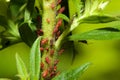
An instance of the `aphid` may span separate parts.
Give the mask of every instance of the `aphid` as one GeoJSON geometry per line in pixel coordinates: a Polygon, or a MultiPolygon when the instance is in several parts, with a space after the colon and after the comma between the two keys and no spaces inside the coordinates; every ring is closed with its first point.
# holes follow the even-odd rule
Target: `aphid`
{"type": "Polygon", "coordinates": [[[46,71],[43,71],[42,76],[44,78],[46,78],[48,74],[48,70],[44,70],[46,71]]]}
{"type": "Polygon", "coordinates": [[[59,13],[63,13],[65,9],[65,7],[63,7],[59,9],[58,12],[59,13]]]}
{"type": "Polygon", "coordinates": [[[44,65],[42,61],[40,65],[41,67],[42,70],[44,67],[44,65]]]}
{"type": "Polygon", "coordinates": [[[42,40],[41,41],[41,45],[43,45],[47,43],[48,41],[48,39],[44,39],[42,40]]]}
{"type": "Polygon", "coordinates": [[[46,20],[48,24],[50,23],[50,19],[47,18],[46,20]]]}
{"type": "Polygon", "coordinates": [[[47,64],[50,64],[50,60],[49,57],[46,57],[45,60],[47,64]]]}
{"type": "Polygon", "coordinates": [[[55,76],[56,74],[53,70],[50,74],[50,76],[51,78],[55,76]]]}
{"type": "Polygon", "coordinates": [[[52,11],[55,7],[55,3],[52,3],[51,5],[52,11]]]}
{"type": "Polygon", "coordinates": [[[62,25],[62,19],[59,19],[56,25],[57,29],[58,28],[62,25]]]}
{"type": "Polygon", "coordinates": [[[50,74],[53,70],[53,67],[51,65],[48,70],[50,74]]]}
{"type": "Polygon", "coordinates": [[[45,50],[44,49],[43,47],[40,47],[40,50],[41,52],[45,50]]]}
{"type": "Polygon", "coordinates": [[[54,50],[50,50],[50,55],[52,56],[54,54],[54,50]]]}
{"type": "Polygon", "coordinates": [[[44,30],[40,29],[38,30],[37,31],[38,36],[39,35],[43,35],[43,31],[44,30]]]}
{"type": "Polygon", "coordinates": [[[53,34],[58,32],[58,28],[56,26],[53,31],[53,34]]]}
{"type": "Polygon", "coordinates": [[[51,39],[50,42],[50,47],[54,46],[53,45],[53,39],[51,39]]]}
{"type": "Polygon", "coordinates": [[[59,60],[55,60],[54,62],[54,66],[56,66],[58,64],[59,60]]]}
{"type": "Polygon", "coordinates": [[[57,66],[54,66],[54,70],[56,73],[57,69],[57,66]]]}
{"type": "Polygon", "coordinates": [[[57,3],[58,4],[59,4],[63,1],[62,0],[58,0],[57,3]]]}
{"type": "Polygon", "coordinates": [[[37,16],[37,21],[40,22],[41,20],[40,16],[37,16]]]}
{"type": "Polygon", "coordinates": [[[57,37],[59,37],[61,32],[59,30],[57,33],[57,37]]]}
{"type": "Polygon", "coordinates": [[[64,49],[61,49],[58,53],[60,56],[64,51],[64,49]]]}
{"type": "Polygon", "coordinates": [[[49,51],[49,48],[46,48],[46,51],[49,51]]]}

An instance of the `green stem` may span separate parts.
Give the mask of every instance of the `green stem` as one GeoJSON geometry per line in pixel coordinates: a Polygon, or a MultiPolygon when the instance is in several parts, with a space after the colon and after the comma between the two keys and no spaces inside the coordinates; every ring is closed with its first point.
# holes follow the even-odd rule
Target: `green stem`
{"type": "Polygon", "coordinates": [[[69,24],[67,27],[67,28],[61,35],[58,39],[55,44],[55,48],[59,50],[66,36],[77,27],[80,23],[81,22],[78,22],[81,18],[80,19],[76,18],[74,18],[72,24],[69,24]]]}
{"type": "MultiPolygon", "coordinates": [[[[49,69],[49,67],[53,65],[54,60],[53,57],[50,56],[50,50],[52,49],[54,49],[50,47],[51,43],[50,44],[50,40],[54,39],[53,32],[56,22],[56,1],[58,0],[45,0],[41,1],[43,2],[43,8],[42,23],[43,37],[43,39],[47,39],[48,41],[48,43],[41,47],[45,47],[43,48],[48,49],[46,48],[50,49],[48,50],[49,51],[45,50],[41,53],[43,54],[42,57],[42,61],[44,65],[44,67],[43,72],[48,69],[49,69]],[[46,59],[44,58],[48,57],[50,60],[50,64],[46,63],[46,59]],[[55,8],[54,9],[50,6],[55,5],[55,8]]],[[[45,76],[48,77],[49,77],[49,75],[45,76]]]]}

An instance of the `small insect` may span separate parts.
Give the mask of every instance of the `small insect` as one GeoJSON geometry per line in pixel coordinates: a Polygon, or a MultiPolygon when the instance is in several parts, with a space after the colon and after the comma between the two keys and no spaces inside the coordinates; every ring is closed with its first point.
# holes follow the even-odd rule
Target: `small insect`
{"type": "Polygon", "coordinates": [[[47,64],[50,64],[50,60],[49,57],[46,57],[45,60],[47,64]]]}
{"type": "Polygon", "coordinates": [[[40,47],[40,50],[41,52],[45,50],[44,49],[43,47],[40,47]]]}
{"type": "Polygon", "coordinates": [[[65,9],[65,7],[63,7],[59,9],[58,12],[59,13],[63,13],[65,9]]]}
{"type": "Polygon", "coordinates": [[[63,1],[62,0],[58,0],[57,3],[58,4],[59,4],[63,1]]]}
{"type": "Polygon", "coordinates": [[[49,51],[49,48],[46,48],[46,51],[49,51]]]}
{"type": "Polygon", "coordinates": [[[48,17],[46,20],[48,24],[50,23],[50,19],[48,17]]]}
{"type": "Polygon", "coordinates": [[[51,7],[53,11],[55,7],[55,3],[52,3],[51,6],[51,7]]]}
{"type": "Polygon", "coordinates": [[[50,74],[50,77],[54,77],[56,74],[53,70],[50,74]]]}
{"type": "Polygon", "coordinates": [[[62,19],[59,19],[56,25],[57,29],[58,28],[62,25],[62,19]]]}
{"type": "Polygon", "coordinates": [[[41,45],[43,45],[47,43],[48,41],[48,39],[44,39],[42,40],[41,41],[41,45]]]}
{"type": "Polygon", "coordinates": [[[50,47],[54,46],[53,45],[53,39],[51,39],[50,42],[50,47]]]}
{"type": "Polygon", "coordinates": [[[42,70],[44,67],[44,65],[42,61],[40,65],[41,67],[42,70]]]}
{"type": "Polygon", "coordinates": [[[56,66],[58,64],[59,60],[55,60],[54,62],[54,66],[56,66]]]}
{"type": "Polygon", "coordinates": [[[57,71],[57,66],[54,66],[54,71],[57,71]]]}
{"type": "Polygon", "coordinates": [[[59,37],[61,32],[59,30],[57,33],[57,37],[59,37]]]}
{"type": "Polygon", "coordinates": [[[48,70],[44,70],[46,71],[43,71],[42,76],[44,78],[46,78],[48,74],[48,70]]]}
{"type": "Polygon", "coordinates": [[[61,49],[58,53],[60,56],[64,51],[64,49],[61,49]]]}
{"type": "Polygon", "coordinates": [[[56,34],[58,32],[58,28],[56,26],[53,31],[53,34],[56,34]]]}
{"type": "Polygon", "coordinates": [[[54,52],[54,50],[50,50],[50,55],[53,56],[54,52]]]}
{"type": "Polygon", "coordinates": [[[44,30],[40,29],[38,30],[37,31],[38,36],[39,35],[43,35],[43,31],[44,30]]]}

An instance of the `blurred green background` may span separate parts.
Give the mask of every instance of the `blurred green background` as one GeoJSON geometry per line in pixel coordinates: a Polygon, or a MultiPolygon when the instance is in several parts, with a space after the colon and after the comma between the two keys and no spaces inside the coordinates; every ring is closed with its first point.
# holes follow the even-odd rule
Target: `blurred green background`
{"type": "MultiPolygon", "coordinates": [[[[60,58],[61,60],[59,65],[59,69],[62,71],[67,70],[73,68],[75,68],[87,62],[91,62],[92,64],[83,75],[80,79],[81,80],[120,80],[120,65],[119,60],[120,56],[119,52],[120,53],[117,49],[116,46],[119,45],[120,41],[118,40],[115,41],[111,40],[97,41],[93,40],[89,40],[88,43],[89,44],[86,44],[75,42],[75,47],[77,51],[74,62],[72,64],[71,62],[72,58],[72,54],[69,54],[69,51],[66,51],[60,58]]],[[[11,78],[16,77],[17,71],[16,72],[16,67],[15,54],[18,53],[20,53],[19,54],[25,62],[28,68],[29,68],[29,64],[28,66],[29,60],[29,52],[30,48],[24,43],[19,43],[14,45],[13,45],[5,49],[0,51],[0,78],[11,78]]],[[[110,4],[108,5],[104,11],[106,13],[108,13],[112,15],[120,15],[120,4],[119,6],[120,0],[111,0],[110,4]]],[[[80,27],[76,29],[75,29],[73,33],[75,34],[79,32],[83,32],[97,28],[102,26],[103,27],[106,25],[115,25],[116,23],[115,21],[115,23],[105,24],[93,24],[95,25],[89,24],[84,24],[80,27]]],[[[1,3],[0,5],[0,13],[1,11],[4,13],[0,15],[5,15],[6,13],[5,9],[1,8],[1,3]]],[[[0,26],[0,31],[2,30],[0,26]]],[[[117,22],[118,25],[120,23],[118,22],[117,22]]]]}

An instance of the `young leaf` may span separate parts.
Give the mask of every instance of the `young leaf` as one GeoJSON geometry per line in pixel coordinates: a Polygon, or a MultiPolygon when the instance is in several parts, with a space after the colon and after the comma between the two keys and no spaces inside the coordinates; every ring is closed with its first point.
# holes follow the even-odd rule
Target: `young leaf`
{"type": "Polygon", "coordinates": [[[27,22],[31,19],[32,12],[33,14],[35,0],[28,0],[27,3],[27,8],[25,10],[24,21],[27,22]]]}
{"type": "Polygon", "coordinates": [[[120,39],[120,30],[116,29],[117,28],[113,28],[107,27],[109,28],[104,28],[92,30],[81,34],[75,34],[69,37],[70,40],[113,40],[120,39]]]}
{"type": "Polygon", "coordinates": [[[24,24],[20,26],[19,30],[21,38],[27,45],[32,46],[33,42],[35,41],[37,37],[36,33],[32,31],[28,24],[29,23],[24,23],[24,24]]]}
{"type": "Polygon", "coordinates": [[[6,28],[7,23],[7,19],[3,16],[0,15],[0,28],[1,26],[6,28]]]}
{"type": "Polygon", "coordinates": [[[27,3],[27,9],[30,13],[31,15],[34,9],[34,6],[35,0],[28,0],[27,3]]]}
{"type": "Polygon", "coordinates": [[[69,22],[70,21],[68,17],[66,15],[62,14],[58,14],[56,18],[58,19],[61,18],[66,21],[69,22]]]}
{"type": "Polygon", "coordinates": [[[41,57],[40,48],[40,41],[41,37],[40,37],[38,38],[37,38],[35,42],[34,42],[30,52],[30,74],[31,80],[39,80],[40,68],[41,57]]]}
{"type": "Polygon", "coordinates": [[[106,23],[114,21],[120,20],[119,18],[106,15],[93,15],[86,17],[80,20],[80,22],[85,23],[97,24],[98,23],[106,23]]]}
{"type": "Polygon", "coordinates": [[[29,22],[31,20],[30,17],[30,12],[26,9],[25,8],[24,18],[24,22],[29,22]]]}
{"type": "Polygon", "coordinates": [[[83,6],[81,0],[72,0],[76,9],[78,15],[80,15],[81,9],[83,6]]]}
{"type": "Polygon", "coordinates": [[[52,79],[55,80],[77,80],[83,73],[88,67],[90,64],[91,63],[87,63],[85,64],[80,67],[70,71],[66,72],[64,72],[52,79]]]}
{"type": "Polygon", "coordinates": [[[28,76],[27,70],[25,64],[18,54],[16,54],[16,63],[17,65],[18,75],[21,79],[22,80],[27,80],[28,76]]]}

